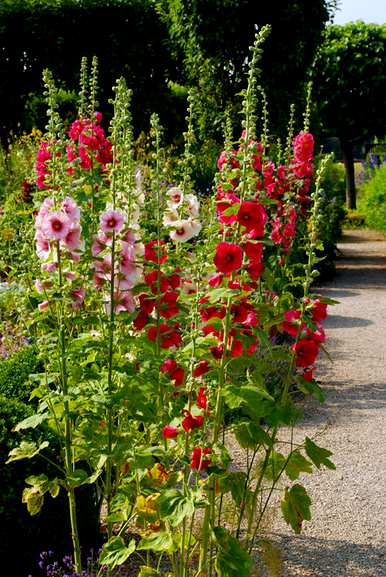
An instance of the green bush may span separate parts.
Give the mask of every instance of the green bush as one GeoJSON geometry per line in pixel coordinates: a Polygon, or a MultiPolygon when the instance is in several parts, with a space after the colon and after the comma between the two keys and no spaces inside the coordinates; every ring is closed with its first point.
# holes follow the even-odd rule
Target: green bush
{"type": "Polygon", "coordinates": [[[375,170],[374,177],[368,182],[362,185],[360,192],[359,209],[360,213],[364,215],[366,224],[369,227],[382,232],[386,232],[386,166],[384,166],[375,170]]]}
{"type": "Polygon", "coordinates": [[[0,361],[0,394],[18,401],[27,402],[29,398],[32,388],[29,382],[29,375],[39,371],[41,364],[38,359],[37,350],[35,346],[25,346],[10,357],[0,361]]]}

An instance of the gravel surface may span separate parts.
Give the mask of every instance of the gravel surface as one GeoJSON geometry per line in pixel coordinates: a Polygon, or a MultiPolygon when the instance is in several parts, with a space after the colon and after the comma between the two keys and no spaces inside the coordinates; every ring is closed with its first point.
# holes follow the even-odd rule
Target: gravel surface
{"type": "Polygon", "coordinates": [[[281,548],[283,556],[283,577],[305,576],[310,577],[386,577],[386,238],[369,231],[347,231],[340,244],[336,279],[319,289],[322,294],[339,300],[340,304],[330,308],[330,315],[325,324],[328,339],[327,346],[333,362],[325,358],[321,361],[317,377],[322,381],[327,397],[324,405],[308,404],[304,420],[299,427],[299,436],[320,434],[318,442],[333,452],[333,458],[337,471],[323,470],[301,479],[312,499],[313,520],[305,523],[302,535],[296,536],[279,519],[274,525],[272,538],[281,548]]]}

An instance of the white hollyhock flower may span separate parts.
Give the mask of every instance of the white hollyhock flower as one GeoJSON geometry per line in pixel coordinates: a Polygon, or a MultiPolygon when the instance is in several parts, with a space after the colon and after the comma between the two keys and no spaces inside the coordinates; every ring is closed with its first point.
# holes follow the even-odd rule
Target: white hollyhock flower
{"type": "Polygon", "coordinates": [[[169,199],[167,202],[168,205],[172,210],[181,205],[184,199],[184,195],[182,190],[180,188],[176,187],[171,187],[173,188],[168,189],[166,193],[166,194],[169,199]]]}
{"type": "Polygon", "coordinates": [[[188,213],[192,217],[197,217],[199,214],[199,208],[200,204],[198,199],[196,195],[192,194],[187,194],[184,199],[184,204],[186,204],[188,213]]]}
{"type": "Polygon", "coordinates": [[[201,229],[201,222],[189,219],[187,220],[182,220],[174,223],[174,230],[170,234],[171,239],[175,242],[184,242],[198,235],[201,229]]]}
{"type": "Polygon", "coordinates": [[[164,226],[171,227],[175,227],[177,222],[179,222],[180,218],[176,211],[172,210],[166,210],[163,217],[163,222],[164,226]]]}

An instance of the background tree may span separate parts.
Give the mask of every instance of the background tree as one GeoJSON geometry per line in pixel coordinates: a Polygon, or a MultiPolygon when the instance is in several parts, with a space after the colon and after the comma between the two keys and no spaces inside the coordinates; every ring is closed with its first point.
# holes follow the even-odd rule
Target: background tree
{"type": "Polygon", "coordinates": [[[273,28],[264,45],[264,52],[261,64],[261,83],[267,95],[271,120],[271,129],[277,134],[285,131],[290,103],[304,99],[303,85],[308,67],[312,62],[324,28],[335,8],[336,2],[332,0],[276,0],[272,3],[257,2],[253,0],[157,0],[157,9],[169,31],[169,44],[179,65],[174,70],[176,76],[170,79],[177,83],[200,87],[202,102],[200,118],[202,130],[207,134],[218,135],[221,113],[229,106],[234,109],[238,101],[235,97],[240,91],[244,82],[250,48],[257,28],[269,23],[273,28]]]}
{"type": "Polygon", "coordinates": [[[375,136],[384,137],[386,130],[386,111],[385,106],[386,84],[386,25],[367,24],[360,21],[343,26],[333,25],[325,29],[323,42],[321,46],[315,68],[314,98],[318,105],[320,118],[326,135],[339,137],[346,171],[346,195],[348,208],[356,208],[356,194],[354,172],[353,146],[375,136]]]}
{"type": "Polygon", "coordinates": [[[268,4],[251,0],[3,0],[0,4],[0,70],[2,81],[0,88],[0,128],[4,139],[10,129],[29,129],[36,123],[44,124],[44,110],[38,106],[42,89],[41,73],[44,68],[50,68],[56,77],[63,79],[63,102],[68,107],[75,98],[81,56],[98,56],[100,73],[100,103],[106,102],[111,95],[111,87],[118,76],[124,75],[133,91],[133,109],[134,125],[140,130],[147,129],[150,112],[155,111],[160,114],[162,123],[168,127],[170,140],[179,133],[184,120],[186,87],[200,86],[201,100],[200,128],[206,138],[212,136],[218,137],[221,133],[218,113],[229,105],[234,106],[240,100],[235,96],[243,86],[249,47],[252,43],[256,25],[272,24],[272,33],[265,46],[261,81],[267,92],[274,131],[285,125],[290,103],[302,94],[301,87],[307,67],[312,60],[323,29],[334,6],[334,0],[276,0],[268,4]]]}

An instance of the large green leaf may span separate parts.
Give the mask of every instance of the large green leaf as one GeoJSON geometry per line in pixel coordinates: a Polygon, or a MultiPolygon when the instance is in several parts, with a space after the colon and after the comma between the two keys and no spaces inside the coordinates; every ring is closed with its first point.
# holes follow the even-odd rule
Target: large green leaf
{"type": "Polygon", "coordinates": [[[157,502],[159,512],[161,519],[166,520],[173,526],[179,525],[185,517],[192,515],[194,511],[194,506],[192,500],[188,497],[184,496],[181,492],[176,489],[172,488],[165,491],[158,497],[157,502]]]}
{"type": "Polygon", "coordinates": [[[17,424],[14,428],[14,431],[19,431],[25,429],[31,428],[35,428],[39,425],[44,421],[50,417],[47,413],[42,413],[40,414],[35,414],[28,417],[22,421],[17,424]]]}
{"type": "Polygon", "coordinates": [[[31,458],[37,455],[40,451],[49,446],[48,440],[43,442],[38,446],[36,443],[32,442],[22,441],[18,447],[16,447],[10,451],[8,460],[5,462],[8,463],[27,458],[31,458]]]}
{"type": "Polygon", "coordinates": [[[312,473],[312,464],[297,450],[291,453],[286,466],[285,471],[288,477],[292,480],[297,480],[301,472],[312,473]]]}
{"type": "Polygon", "coordinates": [[[243,387],[239,387],[234,385],[229,385],[224,388],[223,395],[227,405],[231,409],[244,408],[251,417],[258,419],[267,415],[271,412],[273,400],[266,391],[253,386],[248,385],[243,387]],[[267,399],[271,401],[270,403],[267,399]]]}
{"type": "Polygon", "coordinates": [[[332,470],[336,469],[335,465],[329,458],[333,453],[330,451],[317,445],[308,437],[306,437],[305,445],[305,449],[308,456],[317,468],[320,469],[321,465],[323,465],[332,470]]]}
{"type": "Polygon", "coordinates": [[[102,550],[100,554],[99,560],[100,564],[107,565],[113,568],[125,562],[131,554],[135,551],[136,545],[134,538],[129,542],[128,546],[126,546],[123,538],[119,536],[113,536],[108,542],[103,545],[102,550]]]}
{"type": "Polygon", "coordinates": [[[160,552],[165,551],[172,552],[175,547],[171,534],[165,531],[153,532],[149,537],[141,539],[138,545],[137,550],[151,550],[155,552],[160,552]]]}
{"type": "Polygon", "coordinates": [[[302,528],[302,524],[304,520],[311,520],[311,512],[310,510],[311,500],[305,489],[302,485],[296,484],[290,489],[286,488],[284,497],[281,503],[282,512],[285,520],[293,529],[296,533],[300,533],[302,528]]]}
{"type": "Polygon", "coordinates": [[[217,553],[215,561],[215,567],[218,577],[251,577],[252,561],[249,555],[242,547],[239,541],[230,535],[227,529],[220,527],[215,527],[212,532],[215,541],[217,545],[217,553]]]}
{"type": "Polygon", "coordinates": [[[252,422],[248,421],[244,421],[237,424],[234,428],[234,432],[235,436],[241,447],[251,449],[255,449],[257,445],[272,446],[272,441],[270,437],[266,431],[261,427],[252,422]]]}

